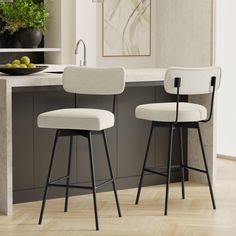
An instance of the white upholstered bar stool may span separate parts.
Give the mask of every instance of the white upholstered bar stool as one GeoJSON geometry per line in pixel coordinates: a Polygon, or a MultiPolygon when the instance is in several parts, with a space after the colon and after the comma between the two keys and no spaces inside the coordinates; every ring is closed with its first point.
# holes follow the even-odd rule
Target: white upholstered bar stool
{"type": "Polygon", "coordinates": [[[164,214],[167,215],[168,205],[169,186],[172,166],[171,165],[172,152],[173,134],[174,130],[179,130],[180,146],[180,164],[182,183],[182,198],[185,199],[184,180],[184,170],[188,169],[201,172],[206,174],[208,182],[213,208],[216,209],[214,197],[208,170],[204,147],[199,124],[207,122],[211,120],[213,110],[215,91],[219,88],[221,79],[221,69],[218,67],[210,67],[206,68],[169,68],[166,73],[164,83],[164,87],[167,93],[173,94],[177,94],[176,102],[172,103],[157,103],[141,105],[136,108],[136,118],[152,121],[152,125],[147,147],[142,170],[136,200],[136,204],[138,204],[140,196],[143,179],[145,172],[161,175],[166,177],[166,186],[165,209],[164,214]],[[167,167],[165,172],[150,168],[146,168],[147,159],[154,127],[164,127],[169,128],[169,145],[167,167]],[[204,163],[205,169],[203,170],[188,166],[184,164],[183,149],[183,144],[182,129],[185,128],[192,128],[197,129],[204,163]],[[212,92],[211,105],[209,115],[206,107],[198,104],[180,102],[180,95],[187,95],[208,94],[212,92]]]}
{"type": "Polygon", "coordinates": [[[125,72],[123,68],[99,68],[83,68],[74,66],[66,68],[63,75],[63,86],[65,91],[76,94],[99,95],[114,95],[112,112],[105,110],[97,109],[71,108],[51,111],[38,115],[38,126],[41,128],[45,128],[56,129],[56,134],[53,147],[46,184],[44,192],[42,205],[39,220],[40,225],[42,222],[48,189],[50,187],[61,187],[66,189],[65,198],[65,206],[64,211],[67,212],[69,195],[69,189],[72,188],[92,190],[93,194],[94,211],[95,215],[96,230],[99,230],[96,196],[96,189],[105,185],[105,184],[112,183],[114,193],[119,217],[121,217],[121,212],[119,204],[115,181],[112,168],[106,137],[105,130],[114,126],[114,116],[116,100],[116,96],[124,91],[125,83],[125,72]],[[73,138],[75,136],[84,136],[88,141],[91,177],[92,186],[82,186],[70,184],[70,175],[73,138]],[[92,134],[102,134],[106,153],[110,175],[110,179],[101,184],[96,185],[96,180],[94,166],[92,142],[92,134]],[[51,180],[52,169],[55,157],[55,152],[57,141],[59,136],[66,136],[70,137],[70,142],[68,163],[66,176],[56,180],[51,180]],[[66,184],[59,184],[61,180],[66,180],[66,184]]]}

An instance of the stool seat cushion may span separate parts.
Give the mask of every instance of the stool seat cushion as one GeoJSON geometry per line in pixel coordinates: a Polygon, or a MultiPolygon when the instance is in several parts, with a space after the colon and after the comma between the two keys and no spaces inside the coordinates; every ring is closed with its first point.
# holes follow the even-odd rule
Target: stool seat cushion
{"type": "MultiPolygon", "coordinates": [[[[136,116],[137,118],[146,120],[164,122],[175,122],[176,118],[176,103],[153,103],[151,104],[147,104],[141,105],[136,108],[136,116]]],[[[206,107],[203,106],[198,104],[180,102],[179,107],[178,122],[196,122],[207,119],[207,111],[206,107]]]]}
{"type": "Polygon", "coordinates": [[[87,130],[96,131],[103,130],[114,126],[114,117],[113,113],[105,110],[95,109],[72,108],[70,109],[63,109],[51,111],[43,113],[38,116],[38,126],[41,128],[67,129],[83,130],[87,130]]]}

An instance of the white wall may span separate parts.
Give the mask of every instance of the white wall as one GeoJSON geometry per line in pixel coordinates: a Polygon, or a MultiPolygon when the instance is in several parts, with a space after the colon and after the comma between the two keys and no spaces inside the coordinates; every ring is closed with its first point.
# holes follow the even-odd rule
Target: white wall
{"type": "Polygon", "coordinates": [[[80,64],[80,60],[83,60],[83,49],[82,44],[79,49],[79,53],[76,57],[75,53],[75,49],[76,43],[79,39],[83,39],[85,41],[87,48],[87,66],[96,66],[97,42],[97,4],[93,3],[92,4],[92,0],[45,0],[45,1],[50,9],[50,15],[48,25],[48,29],[45,36],[45,47],[56,47],[61,48],[61,52],[51,53],[45,53],[45,62],[51,64],[80,64]]]}
{"type": "Polygon", "coordinates": [[[157,66],[160,67],[176,66],[197,67],[210,65],[211,61],[211,47],[212,43],[211,30],[212,15],[211,17],[212,5],[212,0],[157,0],[157,39],[156,37],[157,45],[157,66]]]}
{"type": "MultiPolygon", "coordinates": [[[[61,0],[56,1],[44,0],[45,3],[48,9],[50,9],[50,16],[48,20],[47,28],[44,39],[44,46],[47,48],[61,48],[62,41],[61,36],[62,31],[61,24],[62,20],[61,13],[61,0]]],[[[59,52],[53,53],[49,52],[51,53],[45,53],[44,55],[44,59],[45,63],[50,64],[61,64],[61,53],[59,52]]]]}
{"type": "MultiPolygon", "coordinates": [[[[92,0],[76,0],[76,41],[80,40],[78,39],[82,39],[85,41],[87,48],[87,65],[90,66],[96,66],[97,60],[97,10],[97,6],[98,4],[92,2],[92,0]]],[[[83,49],[81,46],[79,53],[79,54],[76,59],[76,64],[80,65],[80,60],[83,60],[83,49]]]]}
{"type": "Polygon", "coordinates": [[[64,65],[65,63],[70,64],[75,64],[76,60],[74,53],[76,40],[76,29],[75,31],[76,23],[76,14],[75,10],[77,1],[75,0],[70,0],[70,4],[68,4],[68,0],[61,0],[61,50],[62,48],[61,57],[61,61],[64,65]]]}
{"type": "Polygon", "coordinates": [[[50,9],[49,14],[50,12],[50,17],[49,17],[47,30],[45,34],[45,38],[44,43],[45,43],[45,47],[60,48],[62,52],[53,52],[45,53],[44,59],[45,63],[52,64],[75,64],[76,60],[74,53],[74,51],[76,40],[76,0],[70,0],[70,4],[68,4],[68,0],[45,0],[46,5],[50,9]]]}
{"type": "Polygon", "coordinates": [[[236,0],[217,0],[216,25],[216,63],[222,66],[223,71],[222,82],[220,90],[218,96],[218,114],[217,129],[218,135],[217,152],[224,155],[231,156],[236,156],[236,137],[235,139],[236,129],[235,123],[236,121],[236,106],[234,105],[236,100],[236,77],[235,73],[236,65],[236,61],[235,57],[236,53],[236,12],[235,14],[236,6],[236,0]]]}

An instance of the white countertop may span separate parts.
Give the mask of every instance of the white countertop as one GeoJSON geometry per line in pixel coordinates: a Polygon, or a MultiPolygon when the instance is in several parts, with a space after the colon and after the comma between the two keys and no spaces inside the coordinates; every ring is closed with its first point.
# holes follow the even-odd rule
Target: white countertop
{"type": "MultiPolygon", "coordinates": [[[[13,87],[25,87],[46,86],[51,86],[62,85],[62,74],[44,73],[37,73],[37,74],[25,76],[11,76],[3,74],[0,74],[0,80],[6,82],[8,86],[13,87]]],[[[126,83],[138,83],[159,82],[163,82],[166,70],[167,69],[153,68],[148,68],[144,69],[127,69],[126,72],[126,83]]]]}

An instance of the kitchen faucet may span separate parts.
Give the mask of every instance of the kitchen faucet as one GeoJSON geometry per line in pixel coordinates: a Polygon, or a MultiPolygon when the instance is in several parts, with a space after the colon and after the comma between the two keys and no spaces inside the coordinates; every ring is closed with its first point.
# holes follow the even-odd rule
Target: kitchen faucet
{"type": "MultiPolygon", "coordinates": [[[[76,56],[78,54],[78,50],[80,43],[82,43],[84,48],[84,57],[83,66],[87,66],[86,53],[86,47],[85,43],[81,38],[77,43],[75,51],[76,56]]],[[[82,62],[81,65],[82,67],[82,62]]]]}

